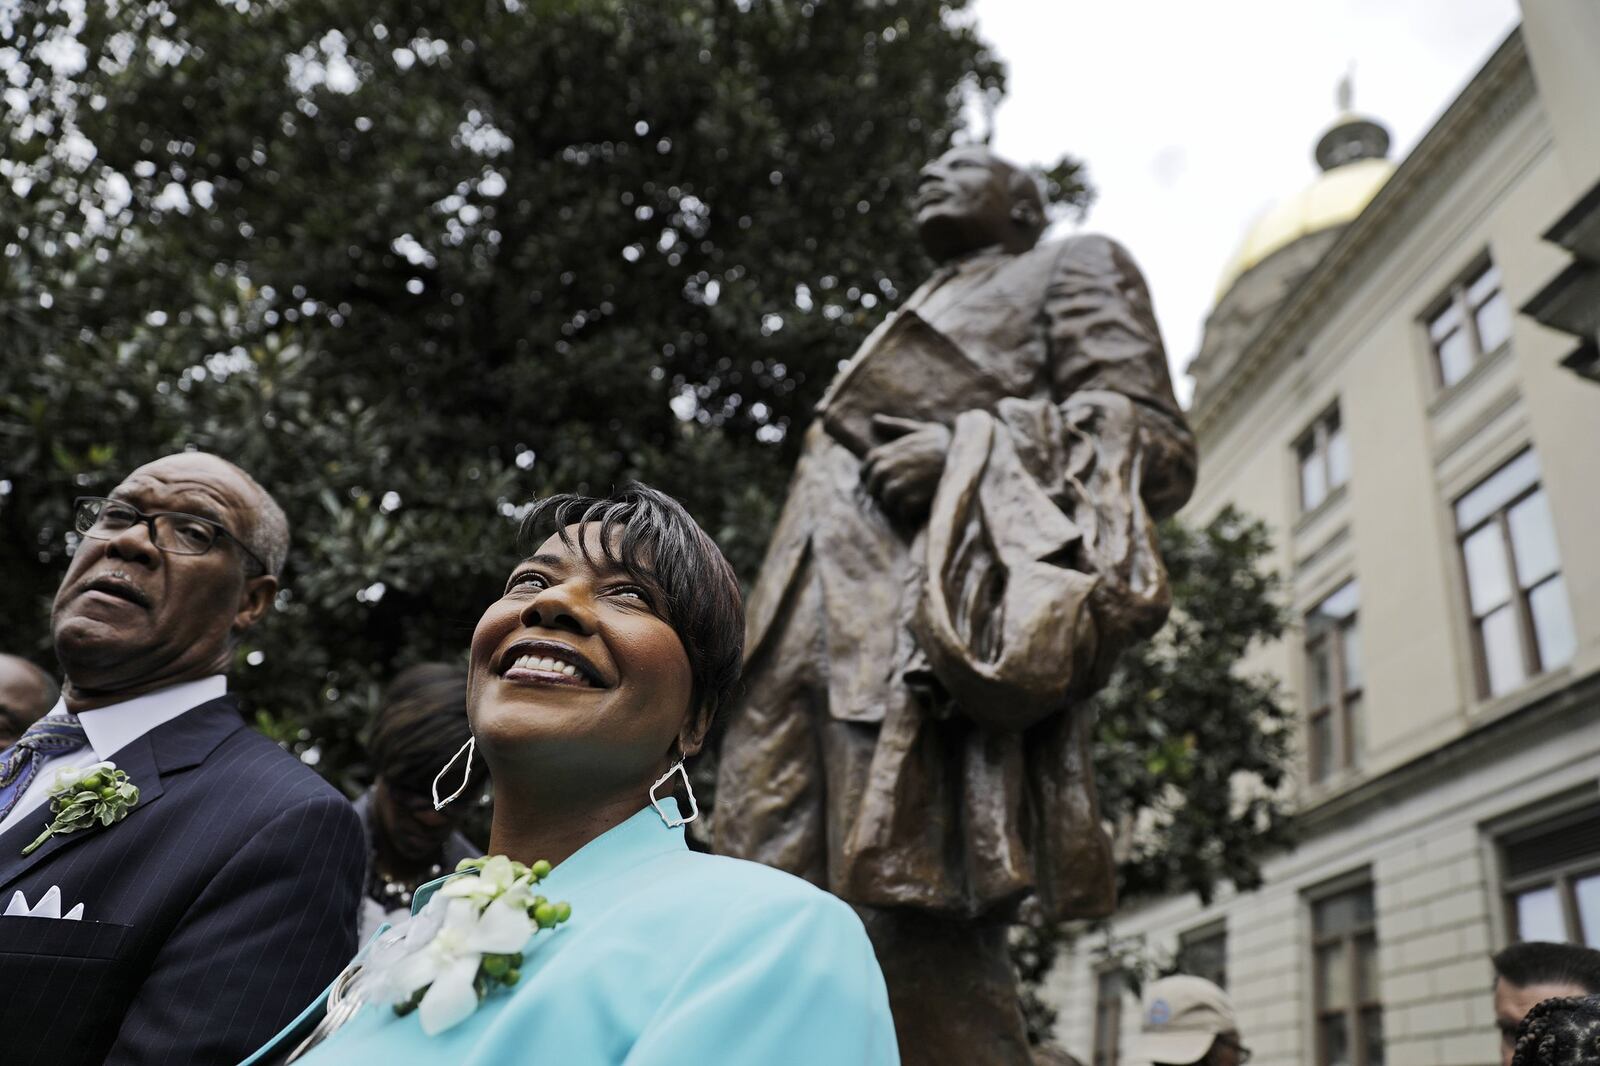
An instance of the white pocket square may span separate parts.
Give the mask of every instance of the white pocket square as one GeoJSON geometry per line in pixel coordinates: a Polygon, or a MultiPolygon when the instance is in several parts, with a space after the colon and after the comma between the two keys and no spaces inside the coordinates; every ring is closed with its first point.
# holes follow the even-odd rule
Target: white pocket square
{"type": "Polygon", "coordinates": [[[30,909],[23,893],[19,890],[14,893],[1,916],[22,916],[69,920],[81,920],[83,916],[84,906],[80,901],[64,914],[61,913],[61,893],[58,886],[51,886],[39,899],[37,903],[30,909]]]}

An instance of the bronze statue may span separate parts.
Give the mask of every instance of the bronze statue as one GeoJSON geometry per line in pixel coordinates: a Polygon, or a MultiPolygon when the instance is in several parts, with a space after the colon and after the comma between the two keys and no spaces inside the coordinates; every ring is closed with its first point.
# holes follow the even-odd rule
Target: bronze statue
{"type": "Polygon", "coordinates": [[[1086,698],[1102,685],[1119,650],[1159,628],[1170,605],[1154,524],[1188,499],[1195,471],[1194,444],[1174,395],[1146,287],[1131,257],[1110,239],[1087,235],[1039,245],[1046,218],[1037,182],[981,147],[956,148],[925,168],[915,203],[920,234],[940,268],[862,344],[821,401],[748,609],[744,698],[732,710],[722,749],[715,831],[717,850],[784,868],[856,904],[880,954],[906,1063],[1023,1064],[1030,1061],[1004,936],[1018,904],[1032,893],[1050,918],[1105,916],[1113,907],[1112,860],[1093,793],[1086,698]]]}

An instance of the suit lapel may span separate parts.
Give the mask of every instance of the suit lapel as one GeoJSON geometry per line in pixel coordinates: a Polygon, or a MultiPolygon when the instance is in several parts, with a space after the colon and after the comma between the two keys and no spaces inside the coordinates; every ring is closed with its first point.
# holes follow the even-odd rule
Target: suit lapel
{"type": "Polygon", "coordinates": [[[164,795],[164,779],[200,764],[227,736],[244,725],[233,696],[225,696],[193,708],[132,741],[109,757],[140,789],[139,799],[123,820],[107,827],[97,825],[70,833],[54,835],[27,857],[20,853],[51,821],[48,804],[41,805],[4,833],[0,833],[0,890],[64,851],[101,834],[123,832],[164,795]]]}

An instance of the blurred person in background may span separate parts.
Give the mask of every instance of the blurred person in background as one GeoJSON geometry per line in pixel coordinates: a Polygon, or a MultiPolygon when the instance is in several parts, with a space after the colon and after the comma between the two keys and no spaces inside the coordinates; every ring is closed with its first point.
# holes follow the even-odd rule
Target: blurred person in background
{"type": "Polygon", "coordinates": [[[1495,1023],[1500,1035],[1502,1066],[1510,1066],[1518,1046],[1518,1031],[1533,1007],[1545,1000],[1600,994],[1600,952],[1574,944],[1535,941],[1515,944],[1494,955],[1492,960],[1496,974],[1494,986],[1495,1023]]]}
{"type": "MultiPolygon", "coordinates": [[[[408,915],[418,886],[454,870],[460,860],[482,854],[460,831],[474,805],[466,802],[435,811],[431,798],[431,783],[440,768],[465,744],[471,734],[466,711],[466,670],[443,663],[424,663],[407,668],[393,680],[372,723],[368,747],[374,783],[354,804],[362,819],[368,845],[365,890],[360,917],[359,940],[364,944],[384,922],[408,915]]],[[[475,779],[482,780],[483,766],[474,765],[475,779]]]]}
{"type": "Polygon", "coordinates": [[[10,654],[0,653],[0,750],[13,746],[25,730],[53,707],[59,698],[59,687],[47,673],[29,660],[10,654]]]}
{"type": "Polygon", "coordinates": [[[1546,999],[1529,1010],[1511,1056],[1507,1061],[1512,1066],[1593,1066],[1600,1061],[1600,996],[1579,996],[1546,999]]]}
{"type": "Polygon", "coordinates": [[[1173,975],[1151,983],[1145,991],[1140,1031],[1132,1046],[1129,1058],[1133,1066],[1242,1066],[1251,1058],[1251,1051],[1241,1044],[1234,1010],[1226,994],[1212,982],[1191,975],[1173,975]]]}

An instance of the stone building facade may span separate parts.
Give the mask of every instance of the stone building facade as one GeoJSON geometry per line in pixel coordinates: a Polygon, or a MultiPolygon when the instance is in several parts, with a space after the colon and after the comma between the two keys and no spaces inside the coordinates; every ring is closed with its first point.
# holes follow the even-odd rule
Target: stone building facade
{"type": "MultiPolygon", "coordinates": [[[[1576,340],[1520,312],[1571,260],[1544,235],[1599,179],[1600,127],[1552,120],[1575,109],[1547,94],[1585,92],[1582,73],[1545,75],[1520,29],[1502,44],[1407,158],[1388,166],[1378,124],[1344,115],[1318,147],[1325,171],[1316,185],[1251,233],[1229,273],[1192,371],[1202,476],[1186,518],[1202,523],[1229,502],[1269,522],[1298,623],[1284,640],[1255,651],[1241,669],[1275,674],[1300,712],[1299,847],[1267,861],[1263,888],[1243,895],[1224,888],[1208,907],[1192,896],[1131,903],[1110,924],[1115,943],[1226,982],[1257,1066],[1486,1066],[1499,1061],[1490,1000],[1490,952],[1514,940],[1562,938],[1600,947],[1600,397],[1600,387],[1563,365],[1576,340]]],[[[1087,1064],[1114,1066],[1139,1024],[1138,1004],[1092,935],[1065,951],[1045,990],[1059,1008],[1058,1041],[1087,1064]]],[[[1574,17],[1600,17],[1600,6],[1570,5],[1574,17]]],[[[1528,42],[1549,36],[1550,26],[1528,25],[1528,42]]]]}

